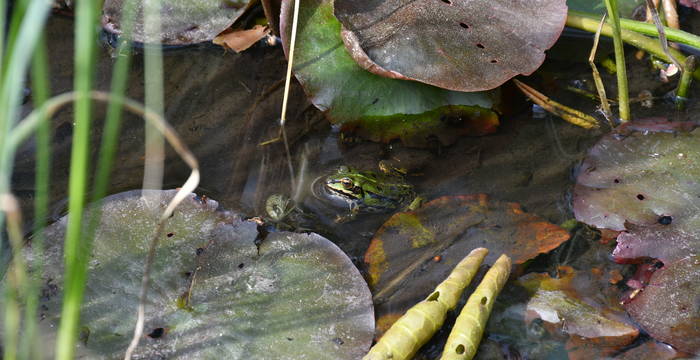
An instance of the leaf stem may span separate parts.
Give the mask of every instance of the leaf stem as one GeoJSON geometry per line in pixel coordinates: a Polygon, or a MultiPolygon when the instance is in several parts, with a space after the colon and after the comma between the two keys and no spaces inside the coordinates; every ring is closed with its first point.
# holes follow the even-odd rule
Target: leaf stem
{"type": "Polygon", "coordinates": [[[619,117],[622,122],[626,122],[630,120],[629,93],[627,80],[626,65],[620,25],[618,9],[616,0],[604,0],[607,9],[610,25],[612,28],[612,33],[615,55],[617,74],[619,117]]]}

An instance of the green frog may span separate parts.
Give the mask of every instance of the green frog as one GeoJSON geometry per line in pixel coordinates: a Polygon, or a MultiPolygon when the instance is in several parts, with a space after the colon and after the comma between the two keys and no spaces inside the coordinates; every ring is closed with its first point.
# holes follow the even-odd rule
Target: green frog
{"type": "Polygon", "coordinates": [[[422,199],[416,196],[412,185],[405,180],[402,172],[388,167],[380,163],[381,172],[363,171],[346,166],[340,166],[336,173],[326,176],[324,185],[328,197],[335,200],[339,200],[346,203],[350,209],[350,216],[340,217],[336,220],[340,222],[352,219],[360,212],[386,212],[398,209],[409,203],[408,209],[414,209],[420,206],[422,199]]]}

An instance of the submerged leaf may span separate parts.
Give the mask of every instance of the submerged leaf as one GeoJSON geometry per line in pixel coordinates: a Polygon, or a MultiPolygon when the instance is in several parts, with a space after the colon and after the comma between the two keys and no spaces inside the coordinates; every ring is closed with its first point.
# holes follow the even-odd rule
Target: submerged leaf
{"type": "MultiPolygon", "coordinates": [[[[313,104],[325,111],[330,121],[366,133],[370,130],[369,138],[387,141],[398,137],[408,145],[423,146],[430,137],[436,137],[445,143],[454,141],[454,133],[465,132],[471,135],[481,135],[485,126],[477,126],[477,133],[470,131],[472,118],[483,119],[478,122],[487,124],[488,132],[495,130],[497,116],[490,110],[494,104],[493,93],[470,93],[450,91],[415,82],[384,78],[365,71],[353,61],[344,46],[340,34],[340,24],[333,14],[333,3],[329,0],[301,0],[294,63],[294,73],[307,92],[313,104]],[[388,125],[377,125],[378,121],[388,125]]],[[[284,47],[288,50],[291,27],[293,0],[282,3],[281,30],[284,47]]]]}
{"type": "MultiPolygon", "coordinates": [[[[151,276],[151,286],[146,307],[145,337],[135,355],[139,358],[198,359],[283,359],[317,358],[358,359],[368,350],[374,329],[372,303],[366,284],[347,256],[329,241],[315,234],[272,233],[256,246],[258,235],[255,223],[240,220],[238,216],[217,210],[217,202],[193,197],[184,201],[165,225],[165,233],[157,249],[151,276]]],[[[175,191],[133,191],[112,196],[105,200],[100,225],[97,231],[81,315],[81,322],[89,336],[79,349],[79,355],[88,358],[119,358],[127,347],[133,330],[145,255],[158,216],[175,191]]],[[[62,242],[67,216],[47,228],[47,252],[44,261],[41,333],[46,344],[53,341],[60,315],[63,272],[62,242]]]]}
{"type": "Polygon", "coordinates": [[[621,320],[623,315],[618,310],[608,308],[601,304],[595,303],[591,297],[583,295],[588,291],[579,291],[581,287],[588,287],[588,284],[580,284],[589,281],[587,277],[579,278],[573,269],[568,267],[563,267],[559,269],[562,275],[560,279],[552,278],[546,274],[528,274],[518,280],[534,294],[527,304],[528,317],[531,321],[536,318],[541,319],[555,335],[570,335],[573,340],[582,340],[569,344],[570,350],[581,351],[580,346],[590,347],[585,352],[607,353],[629,344],[638,336],[639,332],[636,328],[621,320]]]}
{"type": "Polygon", "coordinates": [[[473,195],[441,197],[425,204],[416,211],[395,214],[377,231],[365,255],[365,261],[369,267],[369,281],[373,288],[375,301],[379,304],[378,314],[404,311],[410,305],[420,300],[421,295],[430,292],[437,284],[463,256],[476,247],[488,247],[490,252],[484,263],[492,264],[499,253],[512,257],[514,263],[519,264],[540,254],[549,251],[568,239],[569,235],[566,231],[534,215],[524,213],[518,204],[492,201],[484,194],[473,195]]]}
{"type": "Polygon", "coordinates": [[[387,76],[412,79],[448,89],[460,91],[478,91],[492,89],[519,74],[530,74],[544,62],[544,51],[554,44],[563,29],[567,14],[567,8],[564,0],[476,0],[466,1],[448,0],[436,1],[388,0],[334,0],[335,15],[343,25],[345,43],[354,59],[366,69],[387,76]]]}

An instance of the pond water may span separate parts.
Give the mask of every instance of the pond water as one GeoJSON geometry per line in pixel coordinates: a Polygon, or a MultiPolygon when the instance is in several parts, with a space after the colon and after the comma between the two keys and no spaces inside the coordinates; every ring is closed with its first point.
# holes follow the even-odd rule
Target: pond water
{"type": "MultiPolygon", "coordinates": [[[[287,128],[294,175],[292,181],[282,140],[260,145],[279,136],[279,119],[286,63],[281,47],[259,44],[241,54],[236,54],[211,46],[196,46],[164,52],[165,116],[199,160],[202,179],[197,193],[217,200],[223,208],[235,210],[252,217],[265,215],[265,199],[278,193],[296,197],[301,208],[314,216],[305,226],[335,242],[364,271],[362,257],[374,233],[392,213],[359,214],[353,221],[335,223],[336,215],[347,213],[347,208],[330,206],[317,200],[310,188],[314,180],[333,172],[341,165],[375,171],[380,160],[391,160],[411,168],[407,180],[415,186],[415,192],[428,200],[447,195],[487,193],[492,199],[520,203],[526,211],[558,225],[572,218],[571,194],[578,165],[588,150],[608,128],[585,130],[531,107],[512,89],[502,90],[507,109],[496,134],[480,137],[464,137],[449,145],[436,144],[429,149],[411,149],[399,143],[380,144],[363,141],[343,141],[340,134],[306,98],[296,81],[292,86],[287,128]]],[[[561,89],[568,85],[588,87],[591,82],[587,62],[590,40],[561,41],[550,53],[550,58],[529,82],[546,94],[554,94],[559,101],[590,113],[595,111],[595,103],[561,89]]],[[[567,358],[563,342],[546,342],[536,337],[513,340],[509,334],[497,332],[504,326],[513,326],[510,332],[539,330],[524,329],[509,316],[522,315],[523,306],[507,302],[521,295],[507,291],[490,330],[490,342],[485,346],[498,348],[506,358],[567,358]]],[[[138,117],[126,115],[109,193],[141,188],[143,173],[143,123],[138,117]]],[[[73,111],[67,107],[52,120],[55,133],[52,185],[52,208],[54,219],[65,212],[73,111]]],[[[48,40],[50,50],[52,87],[55,95],[72,88],[72,18],[54,17],[49,21],[48,40]]],[[[30,142],[18,153],[13,187],[30,219],[34,177],[33,147],[30,142]]],[[[633,51],[629,51],[632,97],[646,89],[659,97],[673,89],[673,84],[660,84],[643,61],[634,60],[633,51]]],[[[565,249],[540,258],[529,269],[555,273],[558,265],[588,266],[572,260],[587,251],[570,242],[565,249]]],[[[650,109],[634,104],[633,111],[637,117],[665,116],[684,121],[697,110],[697,103],[691,102],[687,111],[679,113],[666,101],[658,99],[650,109]]],[[[165,162],[164,188],[175,188],[183,183],[190,170],[168,149],[165,162]]],[[[129,77],[128,97],[142,100],[144,92],[143,56],[136,55],[129,77]]],[[[113,51],[106,44],[100,49],[96,88],[109,90],[113,51]]],[[[97,115],[92,134],[93,156],[97,153],[104,107],[96,105],[97,115]]],[[[432,359],[442,340],[435,340],[420,356],[432,359]]],[[[607,84],[613,84],[613,75],[603,74],[607,84]]],[[[598,261],[610,261],[603,253],[597,253],[598,261]]],[[[614,86],[608,86],[608,94],[614,94],[614,86]]],[[[585,243],[596,235],[586,235],[585,243]]]]}

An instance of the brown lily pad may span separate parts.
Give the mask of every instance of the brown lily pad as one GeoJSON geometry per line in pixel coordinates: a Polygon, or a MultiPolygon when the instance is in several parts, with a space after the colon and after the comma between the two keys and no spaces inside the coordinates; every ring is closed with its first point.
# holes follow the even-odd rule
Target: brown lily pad
{"type": "Polygon", "coordinates": [[[578,220],[597,227],[614,230],[626,230],[617,237],[618,244],[613,254],[617,262],[634,262],[649,258],[656,258],[664,262],[673,262],[700,250],[700,213],[698,209],[698,197],[700,193],[700,141],[700,130],[691,130],[695,125],[691,123],[648,122],[626,124],[601,139],[591,150],[582,165],[574,192],[574,212],[578,220]]]}
{"type": "Polygon", "coordinates": [[[514,263],[519,264],[540,254],[549,251],[568,239],[568,232],[534,215],[525,213],[518,204],[491,200],[484,194],[460,196],[447,196],[430,201],[417,210],[395,214],[377,231],[365,255],[365,261],[369,267],[369,281],[374,290],[375,303],[382,304],[378,310],[380,316],[384,308],[390,313],[403,311],[429,293],[468,252],[477,247],[486,247],[490,250],[484,264],[492,264],[501,253],[512,257],[514,263]]]}
{"type": "Polygon", "coordinates": [[[445,0],[440,1],[374,0],[365,1],[335,0],[334,13],[343,25],[343,34],[345,45],[357,63],[365,69],[386,77],[416,80],[436,86],[457,91],[479,91],[495,88],[518,74],[530,74],[540,66],[544,59],[544,51],[554,44],[563,29],[567,14],[567,6],[565,0],[477,0],[467,1],[445,0]]]}
{"type": "MultiPolygon", "coordinates": [[[[340,22],[333,15],[333,0],[300,0],[300,7],[294,57],[294,74],[304,88],[311,102],[325,113],[329,121],[370,140],[388,142],[398,138],[407,146],[420,147],[434,146],[436,140],[446,146],[455,141],[459,135],[481,135],[494,132],[498,123],[498,115],[491,110],[498,102],[498,92],[468,92],[451,91],[417,82],[386,78],[366,71],[356,63],[343,45],[340,22]]],[[[285,50],[289,54],[292,24],[294,1],[286,1],[281,4],[280,32],[285,50]]]]}
{"type": "Polygon", "coordinates": [[[647,286],[626,304],[626,309],[635,320],[655,339],[671,344],[679,350],[700,356],[700,256],[694,255],[682,259],[654,272],[647,286]]]}

